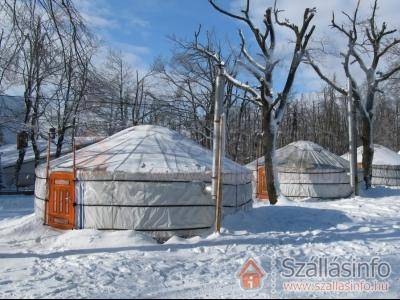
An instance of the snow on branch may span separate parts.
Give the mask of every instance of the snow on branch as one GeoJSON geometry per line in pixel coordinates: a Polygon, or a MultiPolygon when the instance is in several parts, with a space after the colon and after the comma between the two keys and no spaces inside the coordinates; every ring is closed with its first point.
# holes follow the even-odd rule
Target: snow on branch
{"type": "Polygon", "coordinates": [[[242,30],[239,30],[239,34],[241,39],[241,51],[249,62],[256,68],[260,71],[264,73],[267,72],[267,69],[256,61],[248,52],[246,48],[246,45],[244,36],[242,30]]]}

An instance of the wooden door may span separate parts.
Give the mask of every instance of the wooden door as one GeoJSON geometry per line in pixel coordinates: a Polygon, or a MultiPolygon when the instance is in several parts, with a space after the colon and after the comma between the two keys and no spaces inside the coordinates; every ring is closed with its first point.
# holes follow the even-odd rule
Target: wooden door
{"type": "Polygon", "coordinates": [[[48,214],[48,224],[53,227],[61,229],[73,229],[75,221],[75,214],[74,199],[75,201],[74,178],[73,173],[63,172],[55,172],[50,175],[50,189],[49,193],[48,214]]]}
{"type": "Polygon", "coordinates": [[[263,167],[258,167],[257,176],[257,198],[261,200],[268,200],[268,195],[266,187],[265,168],[263,167]]]}

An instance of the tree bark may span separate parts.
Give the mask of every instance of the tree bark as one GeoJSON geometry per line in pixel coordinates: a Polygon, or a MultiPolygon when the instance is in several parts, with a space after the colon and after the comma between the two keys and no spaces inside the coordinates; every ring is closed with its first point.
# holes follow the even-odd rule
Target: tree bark
{"type": "Polygon", "coordinates": [[[362,164],[364,175],[364,179],[367,189],[371,187],[372,171],[372,164],[374,152],[372,137],[372,127],[370,119],[365,116],[362,119],[362,132],[361,137],[363,148],[362,164]]]}
{"type": "Polygon", "coordinates": [[[275,128],[272,128],[271,125],[273,123],[271,113],[267,107],[262,107],[262,126],[263,134],[262,138],[264,157],[265,176],[266,184],[267,191],[269,200],[272,205],[276,204],[278,200],[277,191],[275,181],[275,173],[273,161],[275,148],[274,144],[275,144],[276,131],[275,128]]]}
{"type": "Polygon", "coordinates": [[[63,144],[65,136],[65,129],[61,129],[58,133],[58,136],[56,148],[56,152],[55,157],[58,158],[61,156],[63,144]]]}

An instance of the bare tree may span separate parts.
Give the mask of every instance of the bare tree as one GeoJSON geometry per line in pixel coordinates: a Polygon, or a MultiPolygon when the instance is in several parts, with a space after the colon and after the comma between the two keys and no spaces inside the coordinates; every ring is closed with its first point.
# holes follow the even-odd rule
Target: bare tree
{"type": "Polygon", "coordinates": [[[0,93],[2,93],[11,85],[15,82],[15,77],[13,74],[16,68],[15,64],[17,63],[18,54],[21,49],[22,44],[24,43],[25,37],[18,35],[14,35],[15,27],[15,22],[13,22],[13,14],[9,7],[6,3],[0,3],[0,18],[4,21],[0,26],[0,93]],[[11,28],[5,28],[7,24],[11,25],[11,28]]]}
{"type": "MultiPolygon", "coordinates": [[[[59,129],[60,134],[58,144],[62,144],[66,127],[65,115],[73,119],[74,105],[69,110],[70,95],[81,94],[76,90],[78,81],[75,74],[82,70],[79,66],[88,66],[86,59],[90,50],[87,39],[83,38],[85,30],[79,14],[69,0],[32,0],[20,2],[13,0],[4,0],[1,13],[5,13],[10,19],[9,35],[16,44],[17,50],[13,50],[9,56],[9,61],[14,61],[12,74],[24,84],[24,93],[25,111],[21,129],[28,133],[34,154],[35,166],[40,163],[40,151],[38,141],[41,131],[46,124],[42,122],[46,109],[54,95],[63,96],[58,115],[64,115],[58,119],[63,121],[59,129]],[[51,92],[55,88],[56,92],[49,97],[45,95],[51,92]]],[[[16,183],[18,185],[19,172],[24,161],[25,155],[25,149],[20,149],[15,171],[16,183]]],[[[6,65],[1,65],[3,74],[10,67],[6,65]]],[[[82,95],[73,98],[82,99],[82,95]]],[[[57,150],[61,153],[61,146],[57,150]]]]}
{"type": "MultiPolygon", "coordinates": [[[[371,186],[372,168],[372,162],[374,153],[373,144],[373,132],[374,106],[377,92],[379,92],[379,85],[390,78],[400,70],[400,64],[381,70],[385,58],[396,46],[400,44],[400,39],[392,37],[396,30],[387,28],[387,24],[383,22],[379,29],[376,23],[377,3],[379,1],[375,0],[371,15],[368,20],[363,22],[359,20],[358,16],[360,0],[358,0],[357,6],[352,15],[343,12],[349,22],[348,26],[336,24],[335,13],[332,14],[331,27],[346,37],[348,42],[345,51],[341,53],[343,59],[342,63],[346,76],[350,79],[353,97],[360,113],[362,122],[361,137],[363,148],[363,155],[362,162],[364,173],[364,179],[367,188],[371,186]],[[365,75],[365,82],[361,80],[352,73],[351,66],[355,62],[365,75]]],[[[346,88],[341,87],[322,72],[316,62],[308,54],[308,61],[318,75],[326,82],[342,95],[347,96],[348,92],[346,88]]]]}
{"type": "MultiPolygon", "coordinates": [[[[191,137],[207,148],[211,148],[211,138],[214,114],[214,101],[215,85],[214,62],[213,58],[204,55],[196,50],[193,51],[192,43],[185,42],[180,40],[175,37],[171,37],[175,47],[170,62],[165,66],[159,68],[159,72],[163,81],[170,87],[172,87],[171,96],[177,99],[180,107],[188,112],[187,124],[184,125],[191,130],[192,135],[191,137]]],[[[227,92],[224,101],[227,105],[226,113],[229,114],[229,108],[237,99],[238,89],[230,83],[228,83],[227,92]]],[[[207,32],[206,37],[206,47],[217,52],[222,56],[222,46],[216,40],[213,32],[207,32]]],[[[226,68],[229,68],[231,73],[235,73],[236,65],[236,55],[232,53],[225,58],[226,68]]],[[[199,31],[195,33],[194,39],[197,40],[201,27],[200,25],[199,31]]]]}
{"type": "MultiPolygon", "coordinates": [[[[257,80],[258,86],[254,87],[246,83],[240,81],[229,73],[225,73],[227,80],[239,88],[245,91],[252,101],[261,107],[262,139],[262,149],[264,153],[265,162],[266,182],[270,203],[273,204],[277,203],[278,188],[276,184],[276,178],[273,160],[275,149],[275,141],[278,129],[284,114],[288,101],[288,97],[294,81],[297,70],[304,56],[315,27],[310,25],[315,13],[315,8],[307,8],[304,12],[302,24],[299,26],[290,22],[288,19],[281,20],[279,16],[282,11],[277,9],[275,4],[274,9],[270,8],[266,9],[263,21],[264,26],[263,31],[256,27],[250,17],[250,0],[247,0],[245,7],[240,14],[235,14],[231,13],[217,5],[214,0],[209,0],[210,4],[219,12],[232,18],[244,22],[251,31],[259,50],[262,58],[261,62],[253,55],[248,51],[244,34],[240,30],[241,46],[241,52],[244,58],[242,62],[243,67],[257,80]],[[275,53],[276,43],[276,39],[275,24],[288,29],[294,34],[295,38],[292,55],[284,86],[281,92],[274,94],[273,89],[273,77],[276,66],[280,61],[275,53]],[[275,25],[273,21],[274,16],[275,25]]],[[[223,63],[219,54],[203,46],[197,40],[192,47],[205,55],[212,58],[216,63],[223,63]]]]}
{"type": "MultiPolygon", "coordinates": [[[[39,5],[37,1],[30,1],[17,5],[15,1],[11,3],[6,3],[13,18],[13,24],[16,29],[13,33],[16,40],[24,36],[24,43],[19,54],[21,62],[18,66],[18,72],[22,77],[24,84],[24,89],[25,115],[22,129],[26,130],[29,136],[35,156],[35,165],[39,164],[40,154],[37,143],[38,129],[38,121],[41,114],[40,108],[40,104],[42,84],[47,72],[48,64],[48,48],[45,44],[47,39],[46,32],[47,28],[39,11],[39,5]]],[[[18,187],[19,174],[25,155],[25,149],[20,149],[15,172],[15,182],[18,187]]]]}
{"type": "MultiPolygon", "coordinates": [[[[61,19],[66,14],[65,9],[66,4],[64,1],[64,6],[58,7],[54,7],[50,0],[48,10],[53,21],[60,44],[56,53],[59,60],[60,71],[58,75],[59,80],[52,98],[52,105],[56,107],[56,124],[53,124],[58,130],[58,135],[56,145],[56,158],[61,155],[62,149],[67,131],[70,131],[70,136],[74,138],[77,124],[77,116],[78,110],[88,92],[88,79],[91,68],[91,63],[92,57],[96,48],[95,42],[83,23],[73,18],[71,22],[64,23],[61,19]]],[[[53,117],[50,113],[49,122],[53,123],[53,117]]],[[[80,17],[77,14],[76,18],[80,17]]]]}
{"type": "Polygon", "coordinates": [[[120,51],[115,51],[110,49],[107,57],[105,67],[103,71],[104,75],[108,80],[111,90],[112,95],[110,100],[114,100],[116,102],[112,109],[112,114],[115,114],[115,120],[119,120],[120,126],[127,126],[128,114],[128,98],[130,93],[131,95],[133,88],[133,75],[132,68],[126,61],[120,51]]]}

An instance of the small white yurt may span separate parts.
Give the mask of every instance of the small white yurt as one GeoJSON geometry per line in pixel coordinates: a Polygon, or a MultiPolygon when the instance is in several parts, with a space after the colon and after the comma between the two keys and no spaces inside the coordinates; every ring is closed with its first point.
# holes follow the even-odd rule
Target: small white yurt
{"type": "MultiPolygon", "coordinates": [[[[379,185],[396,187],[400,187],[400,155],[390,149],[378,144],[374,144],[374,153],[372,171],[372,185],[379,185]]],[[[362,163],[363,147],[361,146],[357,148],[357,161],[360,169],[362,169],[362,163]]],[[[349,159],[349,153],[346,153],[341,157],[347,160],[349,159]]]]}
{"type": "MultiPolygon", "coordinates": [[[[215,219],[215,205],[211,199],[210,190],[212,163],[212,153],[193,141],[172,130],[157,126],[144,125],[129,128],[90,146],[78,150],[75,156],[76,176],[73,175],[74,155],[70,154],[52,161],[49,170],[49,198],[46,202],[46,166],[42,165],[36,170],[35,213],[41,219],[47,218],[48,224],[60,228],[87,228],[116,230],[127,229],[148,232],[159,238],[168,237],[172,235],[191,236],[202,232],[212,227],[215,219]]],[[[251,186],[251,173],[247,169],[226,158],[223,161],[223,214],[250,207],[252,203],[251,186]]]]}
{"type": "MultiPolygon", "coordinates": [[[[320,146],[312,142],[306,141],[299,141],[290,144],[276,151],[275,156],[276,169],[278,176],[280,191],[282,195],[290,199],[297,200],[308,198],[322,199],[332,199],[345,198],[350,196],[352,192],[350,185],[350,179],[348,173],[348,167],[349,163],[344,159],[334,154],[320,146]]],[[[263,157],[247,165],[248,168],[253,171],[253,191],[256,195],[267,195],[266,191],[260,189],[265,188],[265,184],[260,184],[259,181],[264,181],[264,159],[263,157]]]]}

